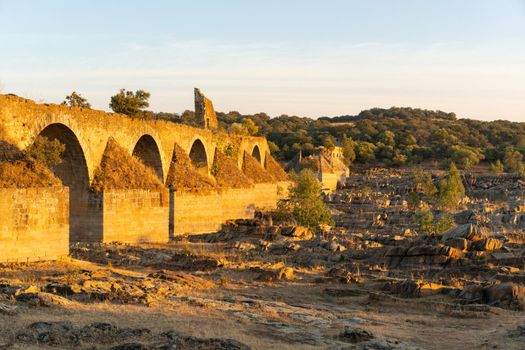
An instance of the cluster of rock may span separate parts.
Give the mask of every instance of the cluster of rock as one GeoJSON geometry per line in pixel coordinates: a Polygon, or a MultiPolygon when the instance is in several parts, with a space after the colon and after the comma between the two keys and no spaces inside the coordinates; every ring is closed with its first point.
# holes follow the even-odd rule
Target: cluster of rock
{"type": "Polygon", "coordinates": [[[144,277],[129,276],[113,273],[108,270],[88,271],[77,271],[74,275],[66,274],[47,278],[48,283],[42,286],[31,285],[27,286],[11,283],[7,281],[0,282],[0,295],[9,298],[13,298],[19,303],[32,307],[57,305],[66,305],[70,301],[84,302],[104,301],[123,304],[137,304],[150,305],[155,304],[162,300],[169,298],[184,290],[195,289],[209,289],[214,288],[214,284],[207,280],[179,271],[178,272],[163,270],[153,272],[144,277]]]}
{"type": "Polygon", "coordinates": [[[34,346],[46,346],[56,348],[77,348],[81,346],[90,346],[90,349],[133,350],[199,349],[214,350],[250,350],[249,346],[231,339],[205,338],[199,338],[188,336],[172,330],[156,334],[147,328],[122,328],[106,322],[94,322],[80,328],[69,321],[58,321],[52,322],[42,321],[32,323],[24,330],[17,333],[13,342],[15,344],[19,344],[25,347],[34,346]]]}
{"type": "MultiPolygon", "coordinates": [[[[457,249],[462,252],[492,252],[501,249],[503,246],[503,242],[499,239],[491,237],[489,232],[486,228],[479,225],[471,224],[462,224],[446,232],[443,236],[441,240],[445,245],[457,249]]],[[[473,256],[480,256],[480,254],[474,253],[473,256]]]]}
{"type": "Polygon", "coordinates": [[[197,256],[188,251],[175,251],[171,249],[155,248],[145,248],[129,244],[116,242],[109,244],[102,243],[90,244],[78,243],[71,246],[70,253],[74,258],[106,265],[109,264],[113,266],[147,266],[152,268],[188,271],[201,271],[212,270],[223,265],[220,260],[202,256],[197,256]]]}

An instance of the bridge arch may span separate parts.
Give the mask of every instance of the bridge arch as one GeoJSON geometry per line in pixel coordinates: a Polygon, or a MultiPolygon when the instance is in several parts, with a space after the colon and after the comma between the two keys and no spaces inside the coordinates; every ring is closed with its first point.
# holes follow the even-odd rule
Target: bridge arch
{"type": "Polygon", "coordinates": [[[256,144],[253,148],[251,154],[251,156],[255,158],[261,165],[262,167],[263,165],[260,149],[258,145],[256,144]]]}
{"type": "Polygon", "coordinates": [[[208,153],[204,144],[200,138],[195,138],[192,143],[188,154],[195,168],[201,173],[208,174],[209,170],[209,158],[208,153]]]}
{"type": "Polygon", "coordinates": [[[135,145],[133,150],[132,155],[137,157],[142,160],[144,164],[152,169],[162,182],[164,179],[164,173],[162,159],[159,146],[155,140],[152,136],[148,134],[143,134],[139,139],[135,145]]]}
{"type": "Polygon", "coordinates": [[[51,140],[57,140],[65,145],[65,150],[62,156],[62,162],[51,169],[54,173],[62,182],[66,186],[73,188],[77,188],[88,189],[90,184],[89,177],[89,173],[84,151],[75,133],[66,125],[59,123],[54,123],[45,127],[37,136],[42,136],[51,140]]]}
{"type": "Polygon", "coordinates": [[[52,140],[57,140],[66,146],[62,156],[62,161],[57,165],[51,167],[52,172],[62,181],[63,185],[69,187],[69,234],[71,242],[79,241],[85,227],[85,222],[88,215],[87,205],[89,194],[89,190],[90,182],[88,164],[86,161],[85,153],[76,134],[67,126],[61,123],[51,123],[41,130],[37,136],[42,136],[52,140]]]}

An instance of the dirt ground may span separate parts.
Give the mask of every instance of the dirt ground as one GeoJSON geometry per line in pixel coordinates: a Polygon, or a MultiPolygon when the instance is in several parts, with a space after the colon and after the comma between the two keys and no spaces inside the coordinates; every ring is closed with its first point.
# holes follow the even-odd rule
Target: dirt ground
{"type": "MultiPolygon", "coordinates": [[[[120,328],[148,328],[153,334],[171,330],[198,338],[234,339],[254,349],[349,349],[353,348],[386,349],[392,348],[443,349],[522,349],[525,338],[516,328],[524,322],[523,312],[487,306],[471,309],[455,304],[451,298],[443,295],[406,299],[378,292],[373,282],[356,284],[320,283],[314,280],[324,272],[314,269],[297,269],[292,280],[256,281],[253,266],[268,266],[267,262],[246,259],[242,252],[220,251],[215,243],[206,244],[184,242],[153,246],[168,251],[198,251],[200,256],[219,258],[226,262],[223,266],[205,271],[195,271],[191,273],[200,279],[197,283],[177,290],[166,298],[147,304],[124,301],[118,298],[104,300],[61,298],[41,305],[25,304],[12,299],[5,300],[6,305],[16,305],[16,313],[1,315],[0,349],[76,348],[80,346],[63,343],[50,346],[44,342],[20,342],[18,334],[36,322],[70,321],[79,328],[96,322],[106,322],[120,328]],[[373,336],[373,342],[367,348],[362,342],[354,343],[344,337],[345,327],[352,327],[369,331],[373,336]],[[204,289],[199,283],[205,283],[204,289]]],[[[145,266],[115,267],[72,259],[60,262],[35,263],[28,266],[5,266],[0,273],[2,286],[9,284],[42,289],[49,281],[58,276],[68,276],[70,285],[78,272],[92,271],[101,276],[131,276],[138,279],[145,278],[156,270],[145,266]]],[[[81,343],[80,348],[109,348],[116,345],[110,341],[106,343],[96,340],[81,343]]],[[[152,249],[151,244],[137,249],[152,249]]]]}

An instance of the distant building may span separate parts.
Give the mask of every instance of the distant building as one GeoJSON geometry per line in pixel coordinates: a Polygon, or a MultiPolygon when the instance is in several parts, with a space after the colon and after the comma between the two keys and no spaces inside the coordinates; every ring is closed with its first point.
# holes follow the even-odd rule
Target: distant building
{"type": "Polygon", "coordinates": [[[343,151],[341,147],[335,147],[331,150],[320,146],[312,155],[304,157],[300,151],[287,165],[285,170],[299,172],[304,169],[308,169],[312,170],[322,184],[323,190],[332,191],[336,189],[339,184],[344,184],[349,174],[349,167],[344,164],[343,159],[343,151]]]}
{"type": "Polygon", "coordinates": [[[213,105],[212,101],[202,94],[198,88],[194,88],[195,100],[195,115],[196,121],[198,126],[207,129],[214,129],[218,128],[218,121],[213,105]]]}

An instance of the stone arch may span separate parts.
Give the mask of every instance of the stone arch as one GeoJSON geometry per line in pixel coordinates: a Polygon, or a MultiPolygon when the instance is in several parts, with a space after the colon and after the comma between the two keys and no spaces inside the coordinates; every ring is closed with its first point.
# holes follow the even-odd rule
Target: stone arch
{"type": "Polygon", "coordinates": [[[43,136],[51,140],[55,140],[56,139],[65,145],[65,150],[62,156],[62,162],[51,169],[57,177],[59,177],[65,186],[72,188],[78,188],[89,189],[89,174],[84,152],[76,135],[70,128],[63,124],[59,123],[55,123],[47,126],[37,136],[43,136]]]}
{"type": "Polygon", "coordinates": [[[255,158],[261,165],[262,167],[263,165],[260,149],[258,145],[256,144],[253,148],[251,154],[251,156],[255,158]]]}
{"type": "Polygon", "coordinates": [[[197,137],[193,142],[190,148],[189,156],[194,166],[198,171],[208,175],[209,168],[208,159],[208,155],[205,147],[203,142],[197,137]]]}
{"type": "Polygon", "coordinates": [[[145,165],[153,169],[156,175],[163,181],[164,179],[164,174],[161,154],[160,149],[155,140],[151,135],[147,134],[142,135],[135,145],[133,150],[132,155],[137,157],[142,160],[145,165]]]}
{"type": "Polygon", "coordinates": [[[89,218],[88,200],[90,183],[88,165],[86,161],[85,153],[75,133],[67,126],[61,123],[52,123],[41,130],[38,136],[43,136],[51,140],[57,140],[65,145],[65,150],[63,154],[61,163],[51,168],[54,174],[62,181],[63,185],[69,187],[69,220],[70,242],[80,241],[89,218]]]}

